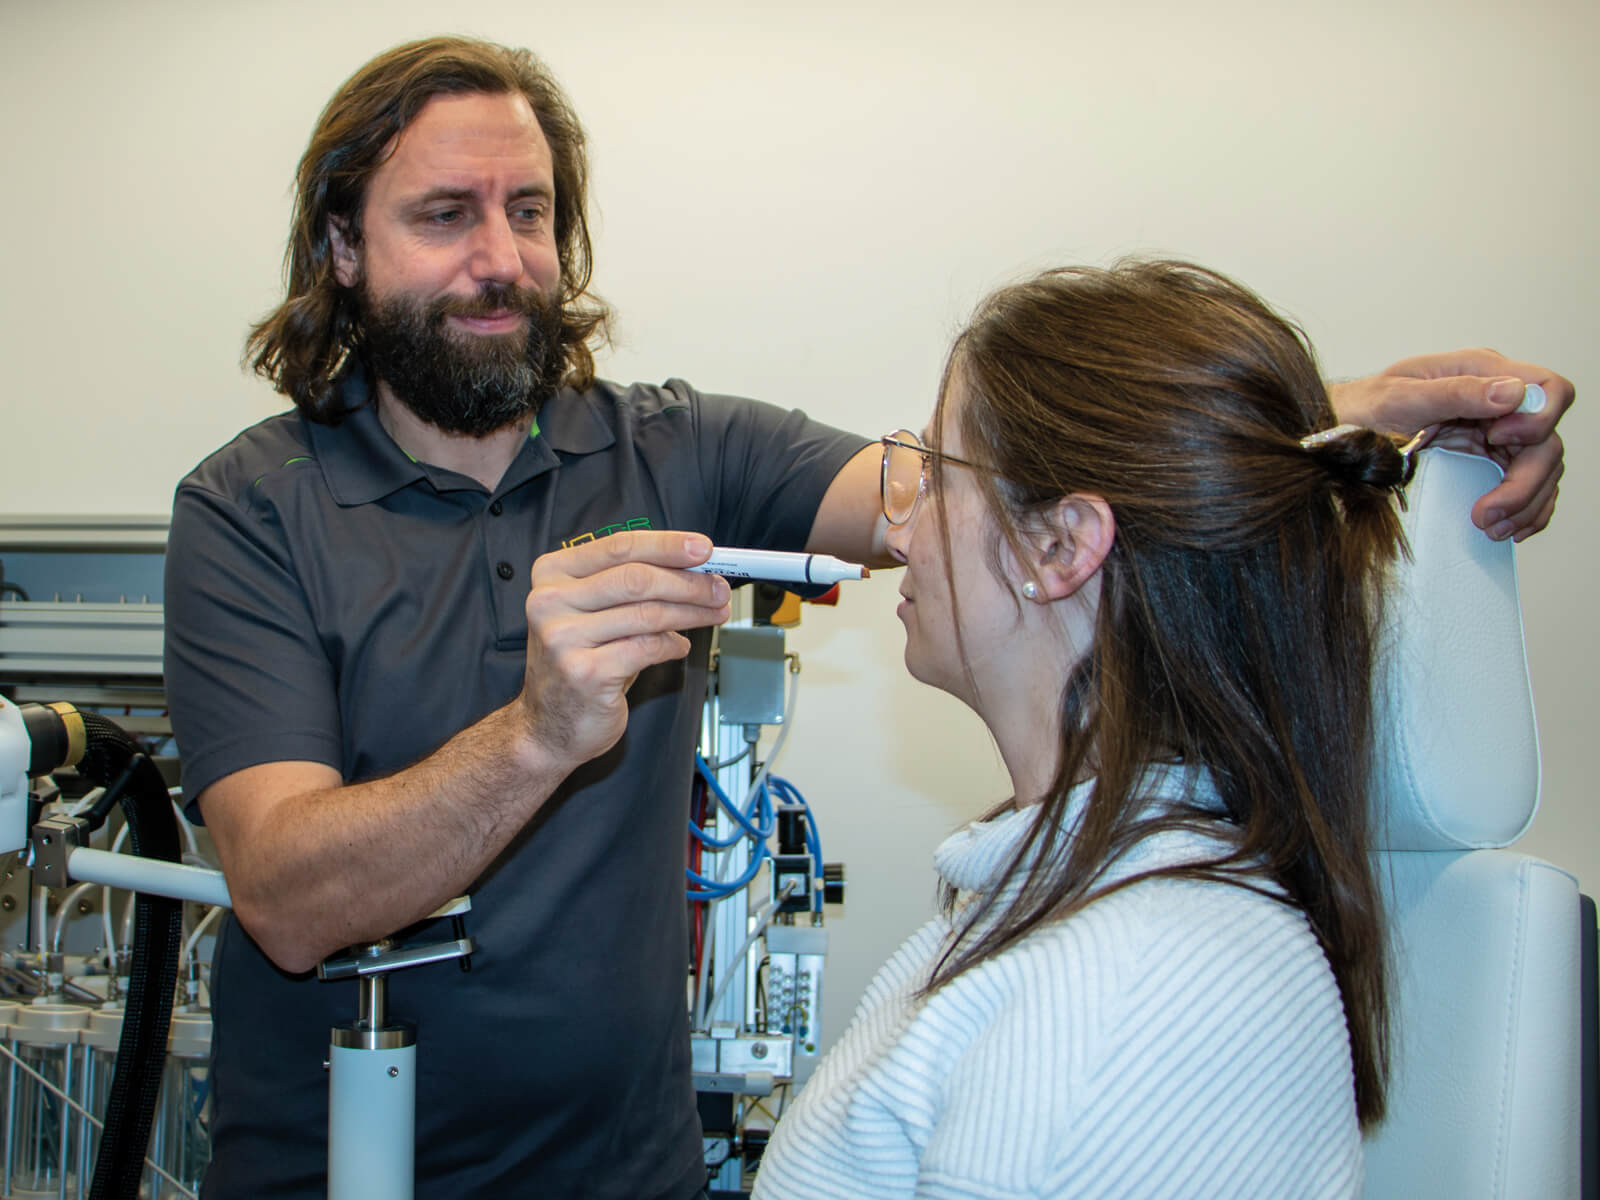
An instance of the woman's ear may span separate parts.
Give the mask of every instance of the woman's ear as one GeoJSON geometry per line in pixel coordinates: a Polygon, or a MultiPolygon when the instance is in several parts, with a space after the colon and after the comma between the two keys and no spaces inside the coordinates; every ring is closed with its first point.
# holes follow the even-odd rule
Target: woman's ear
{"type": "Polygon", "coordinates": [[[359,258],[345,223],[337,218],[329,217],[327,227],[335,278],[341,286],[347,288],[355,286],[360,277],[359,258]]]}
{"type": "Polygon", "coordinates": [[[1111,547],[1115,532],[1115,521],[1108,503],[1101,497],[1085,494],[1072,494],[1060,499],[1040,517],[1034,530],[1024,536],[1033,560],[1022,567],[1036,582],[1037,602],[1056,600],[1075,594],[1097,573],[1111,547]]]}

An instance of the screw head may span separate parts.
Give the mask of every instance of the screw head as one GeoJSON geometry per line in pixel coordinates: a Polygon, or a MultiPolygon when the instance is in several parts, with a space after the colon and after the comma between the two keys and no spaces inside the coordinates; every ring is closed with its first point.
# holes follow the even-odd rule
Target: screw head
{"type": "Polygon", "coordinates": [[[399,1074],[399,1070],[398,1067],[392,1066],[388,1068],[388,1075],[392,1078],[397,1078],[399,1074]]]}

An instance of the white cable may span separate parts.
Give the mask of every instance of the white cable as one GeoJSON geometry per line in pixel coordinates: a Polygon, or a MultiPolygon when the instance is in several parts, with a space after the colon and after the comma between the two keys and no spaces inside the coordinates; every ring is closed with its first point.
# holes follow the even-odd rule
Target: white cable
{"type": "Polygon", "coordinates": [[[177,821],[189,853],[198,855],[199,851],[195,832],[191,823],[185,815],[177,796],[181,796],[181,789],[175,788],[169,790],[169,794],[177,821]]]}
{"type": "Polygon", "coordinates": [[[105,954],[108,973],[114,973],[116,949],[113,926],[110,909],[110,887],[102,887],[102,894],[101,919],[103,932],[105,954]]]}
{"type": "Polygon", "coordinates": [[[62,805],[62,814],[68,817],[78,817],[102,797],[105,791],[104,787],[96,787],[87,793],[72,805],[62,805]]]}
{"type": "Polygon", "coordinates": [[[203,917],[195,926],[183,947],[178,961],[178,974],[181,979],[184,975],[185,969],[200,939],[223,911],[220,906],[211,906],[203,917]]]}
{"type": "Polygon", "coordinates": [[[791,678],[789,696],[785,709],[784,719],[770,753],[762,764],[752,782],[746,795],[754,795],[759,791],[784,745],[793,725],[797,702],[800,672],[800,662],[798,654],[790,653],[785,656],[790,663],[791,678]]]}
{"type": "Polygon", "coordinates": [[[85,882],[72,887],[63,897],[59,905],[52,929],[50,943],[51,952],[59,953],[63,930],[73,904],[84,892],[97,885],[91,882],[85,882]]]}
{"type": "Polygon", "coordinates": [[[697,1027],[703,1029],[710,1013],[714,1011],[733,981],[740,976],[740,967],[757,938],[761,936],[777,914],[783,903],[798,885],[798,880],[791,880],[780,889],[778,896],[768,902],[751,918],[756,924],[728,965],[726,975],[720,982],[709,1004],[701,1015],[701,1020],[697,1027]]]}
{"type": "MultiPolygon", "coordinates": [[[[112,889],[108,886],[102,886],[102,914],[108,960],[114,967],[115,955],[119,945],[113,926],[111,913],[112,905],[112,889]]],[[[113,853],[120,851],[124,842],[128,836],[130,828],[125,822],[118,832],[110,848],[113,853]]]]}
{"type": "MultiPolygon", "coordinates": [[[[0,1053],[27,1074],[97,1128],[103,1131],[104,1123],[66,1093],[58,1086],[32,1067],[4,1043],[0,1041],[0,1053]]],[[[187,1187],[153,1160],[146,1156],[143,1162],[190,1200],[198,1200],[198,1194],[187,1187]]]]}
{"type": "Polygon", "coordinates": [[[41,885],[34,888],[34,927],[36,951],[42,961],[48,949],[48,918],[47,911],[48,889],[41,885]]]}
{"type": "Polygon", "coordinates": [[[707,975],[715,934],[715,926],[711,907],[708,903],[702,916],[703,930],[701,956],[697,966],[696,989],[692,1028],[697,1031],[702,1027],[707,975]]]}

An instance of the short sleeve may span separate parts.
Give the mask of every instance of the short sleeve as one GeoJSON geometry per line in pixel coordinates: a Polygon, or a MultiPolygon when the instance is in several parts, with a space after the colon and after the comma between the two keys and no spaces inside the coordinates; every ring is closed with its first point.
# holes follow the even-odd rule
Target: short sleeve
{"type": "Polygon", "coordinates": [[[314,625],[286,543],[267,511],[257,511],[193,483],[180,486],[175,500],[165,564],[165,678],[173,728],[180,751],[183,787],[192,813],[197,795],[218,779],[247,767],[275,761],[306,760],[341,768],[341,724],[333,672],[314,625]]]}
{"type": "MultiPolygon", "coordinates": [[[[707,480],[715,519],[713,539],[720,544],[790,550],[802,550],[829,484],[851,457],[867,444],[867,440],[813,420],[804,413],[750,400],[715,394],[696,394],[697,440],[703,478],[707,480]]],[[[669,388],[687,388],[679,381],[671,381],[669,388]]]]}

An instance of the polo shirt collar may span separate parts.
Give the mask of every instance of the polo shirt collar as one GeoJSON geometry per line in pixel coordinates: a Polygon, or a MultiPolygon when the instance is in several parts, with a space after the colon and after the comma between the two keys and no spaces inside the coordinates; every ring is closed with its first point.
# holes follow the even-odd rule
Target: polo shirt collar
{"type": "Polygon", "coordinates": [[[394,442],[382,427],[370,397],[365,372],[348,365],[335,385],[343,405],[344,419],[336,426],[306,420],[310,441],[333,499],[342,506],[350,507],[375,501],[427,476],[422,465],[410,459],[394,442]]]}
{"type": "MultiPolygon", "coordinates": [[[[338,427],[307,421],[311,443],[334,501],[345,507],[374,502],[422,479],[429,479],[441,490],[456,490],[448,481],[465,479],[452,472],[426,466],[410,458],[390,437],[379,421],[365,370],[350,364],[336,385],[343,403],[344,418],[338,427]]],[[[610,425],[595,409],[592,395],[561,388],[542,409],[530,435],[495,490],[500,495],[559,465],[555,453],[586,454],[605,449],[616,440],[610,425]]]]}
{"type": "Polygon", "coordinates": [[[595,390],[580,392],[564,387],[559,389],[539,413],[538,425],[544,439],[556,453],[579,455],[603,451],[615,443],[614,425],[604,417],[597,407],[602,401],[595,390]]]}

